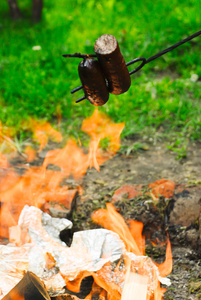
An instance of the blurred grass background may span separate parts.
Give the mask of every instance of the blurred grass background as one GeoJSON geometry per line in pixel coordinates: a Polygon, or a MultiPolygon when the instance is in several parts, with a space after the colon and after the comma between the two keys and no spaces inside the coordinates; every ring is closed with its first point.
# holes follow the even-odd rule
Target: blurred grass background
{"type": "MultiPolygon", "coordinates": [[[[69,1],[63,0],[52,0],[44,1],[43,15],[42,22],[33,25],[30,20],[31,8],[31,0],[17,0],[24,18],[16,22],[11,21],[7,1],[1,0],[0,8],[0,119],[5,126],[15,126],[18,133],[23,131],[23,121],[31,117],[40,118],[57,123],[58,113],[62,114],[62,128],[67,135],[80,136],[80,124],[85,117],[92,114],[94,107],[86,100],[79,104],[75,104],[75,100],[83,95],[82,91],[71,95],[70,90],[80,85],[77,69],[80,59],[72,58],[63,58],[61,54],[78,52],[85,53],[93,53],[93,45],[99,36],[106,33],[114,35],[118,40],[122,54],[127,62],[139,56],[149,57],[190,35],[200,30],[201,16],[201,0],[143,0],[137,1],[127,0],[123,1],[117,0],[88,1],[80,0],[69,1]],[[40,46],[41,50],[33,50],[33,46],[40,46]]],[[[124,136],[136,134],[143,138],[145,136],[171,140],[169,147],[180,151],[190,139],[201,139],[201,72],[200,55],[201,37],[193,40],[152,62],[146,65],[143,69],[132,76],[132,84],[128,92],[119,96],[110,95],[109,102],[99,109],[105,112],[116,122],[125,122],[124,136]]]]}

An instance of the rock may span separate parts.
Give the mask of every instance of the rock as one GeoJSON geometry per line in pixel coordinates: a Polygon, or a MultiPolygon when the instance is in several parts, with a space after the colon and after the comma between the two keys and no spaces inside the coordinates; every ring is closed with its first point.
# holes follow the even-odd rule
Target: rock
{"type": "Polygon", "coordinates": [[[187,188],[180,188],[180,190],[177,189],[177,191],[174,195],[174,199],[175,201],[174,206],[171,212],[170,213],[169,223],[172,225],[190,226],[190,225],[195,223],[198,219],[200,215],[200,205],[201,193],[201,189],[200,185],[195,187],[187,188]]]}

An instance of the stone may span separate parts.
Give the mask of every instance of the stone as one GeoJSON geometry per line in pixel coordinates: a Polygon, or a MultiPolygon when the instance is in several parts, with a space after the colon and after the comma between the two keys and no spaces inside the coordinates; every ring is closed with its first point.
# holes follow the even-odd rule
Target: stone
{"type": "Polygon", "coordinates": [[[177,189],[177,190],[174,195],[174,206],[171,212],[170,213],[169,223],[172,225],[179,225],[188,227],[189,226],[197,221],[200,215],[200,206],[201,192],[201,188],[200,186],[196,186],[194,187],[177,189]]]}

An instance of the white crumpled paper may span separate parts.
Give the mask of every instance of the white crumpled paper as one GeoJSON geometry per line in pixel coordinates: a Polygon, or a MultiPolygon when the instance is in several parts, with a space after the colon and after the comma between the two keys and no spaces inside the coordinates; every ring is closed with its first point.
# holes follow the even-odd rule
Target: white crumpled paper
{"type": "MultiPolygon", "coordinates": [[[[138,273],[139,269],[149,278],[148,283],[148,289],[147,293],[152,293],[154,289],[154,285],[153,274],[162,282],[168,285],[169,283],[168,279],[160,278],[157,268],[149,257],[143,256],[137,256],[134,254],[126,251],[124,244],[117,234],[112,231],[105,229],[96,229],[76,232],[73,237],[73,241],[71,247],[67,247],[59,238],[59,234],[62,229],[72,227],[72,223],[65,219],[61,219],[53,218],[46,214],[36,207],[26,205],[20,215],[18,224],[23,232],[28,233],[30,242],[18,247],[13,244],[4,245],[0,245],[0,299],[12,289],[20,280],[23,276],[23,272],[27,270],[31,271],[37,275],[45,284],[49,293],[55,292],[62,293],[66,284],[64,279],[71,281],[75,279],[83,271],[95,272],[99,270],[108,262],[118,261],[123,255],[128,257],[131,263],[130,265],[131,271],[138,273]]],[[[122,291],[124,280],[121,273],[122,280],[115,279],[118,291],[122,291]]],[[[107,281],[114,276],[105,276],[107,281]]],[[[108,272],[112,272],[109,267],[108,272]]]]}
{"type": "Polygon", "coordinates": [[[57,219],[51,217],[35,207],[26,205],[20,215],[18,224],[23,231],[27,230],[32,242],[19,247],[12,244],[4,245],[0,245],[0,299],[14,287],[20,280],[23,276],[23,270],[30,270],[43,280],[48,290],[51,292],[56,290],[61,292],[65,284],[63,277],[67,277],[69,281],[75,279],[81,271],[96,271],[102,268],[103,265],[109,261],[117,261],[125,251],[125,246],[116,233],[105,229],[96,229],[76,232],[73,237],[73,241],[71,247],[67,247],[64,243],[59,240],[59,232],[67,227],[71,229],[72,223],[65,219],[57,219]],[[50,254],[53,261],[53,267],[49,268],[47,261],[47,254],[50,254]]]}

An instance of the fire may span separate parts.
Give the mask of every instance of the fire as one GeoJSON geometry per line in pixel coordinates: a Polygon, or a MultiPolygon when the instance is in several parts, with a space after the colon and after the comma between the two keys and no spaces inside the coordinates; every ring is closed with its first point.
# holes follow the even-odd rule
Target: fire
{"type": "MultiPolygon", "coordinates": [[[[83,121],[82,130],[88,134],[91,138],[88,154],[81,149],[74,140],[70,139],[64,148],[49,151],[46,156],[42,165],[31,167],[27,170],[23,176],[19,177],[9,163],[5,155],[0,154],[0,165],[1,169],[0,180],[1,184],[0,189],[0,236],[8,237],[8,228],[17,224],[18,217],[25,204],[33,205],[39,208],[43,207],[45,203],[53,201],[59,203],[68,204],[71,198],[71,193],[67,186],[61,185],[63,179],[72,175],[76,180],[81,179],[89,167],[94,167],[98,170],[100,165],[116,153],[120,146],[120,135],[124,127],[123,123],[117,124],[113,124],[108,117],[96,110],[95,110],[92,116],[83,121]],[[109,139],[108,151],[103,152],[99,145],[101,140],[107,136],[109,139]],[[56,171],[48,169],[48,165],[55,165],[61,171],[56,171]]],[[[62,139],[61,133],[52,128],[50,124],[46,122],[38,121],[32,119],[26,124],[23,125],[34,132],[34,138],[40,143],[39,152],[45,147],[49,137],[59,143],[62,139]]],[[[27,161],[32,161],[35,156],[35,151],[28,145],[25,150],[27,157],[27,161]]],[[[1,135],[4,140],[5,136],[1,135]]]]}
{"type": "Polygon", "coordinates": [[[101,209],[95,212],[92,216],[92,220],[102,226],[117,233],[124,242],[126,246],[127,251],[132,252],[137,255],[141,255],[142,254],[136,242],[131,233],[128,229],[128,227],[121,216],[121,215],[116,212],[112,205],[108,203],[107,206],[107,210],[103,209],[101,209]]]}
{"type": "Polygon", "coordinates": [[[140,222],[136,222],[132,220],[129,221],[129,228],[126,224],[124,220],[121,216],[115,209],[112,204],[108,203],[106,209],[100,209],[93,213],[92,220],[98,224],[118,234],[127,248],[123,255],[122,260],[121,258],[114,269],[109,261],[99,270],[96,272],[85,271],[80,273],[72,282],[68,277],[63,274],[68,289],[74,292],[78,292],[80,289],[82,279],[88,276],[93,276],[94,280],[91,293],[85,298],[89,300],[93,297],[92,296],[98,293],[101,299],[118,300],[126,298],[140,300],[153,300],[151,299],[161,300],[165,289],[160,287],[160,283],[159,279],[168,275],[172,269],[172,260],[171,249],[169,240],[167,241],[166,258],[164,262],[160,265],[154,264],[149,257],[144,256],[145,248],[145,242],[142,233],[143,226],[140,222]],[[124,286],[122,290],[122,283],[124,283],[124,286]]]}
{"type": "Polygon", "coordinates": [[[90,167],[94,166],[98,171],[100,165],[110,158],[116,154],[120,147],[120,136],[122,132],[125,125],[124,123],[115,124],[111,122],[111,121],[105,114],[98,112],[100,111],[96,108],[92,116],[84,120],[81,129],[88,134],[91,138],[89,154],[88,161],[90,167]],[[105,138],[109,138],[109,142],[108,151],[104,155],[99,146],[100,141],[105,138]]]}
{"type": "Polygon", "coordinates": [[[61,133],[56,130],[47,122],[36,120],[35,121],[32,117],[26,125],[25,123],[25,127],[30,130],[33,131],[33,138],[37,141],[38,141],[40,146],[39,148],[39,152],[47,145],[48,141],[48,139],[50,139],[56,142],[60,142],[62,141],[62,137],[61,133]]]}
{"type": "MultiPolygon", "coordinates": [[[[126,224],[124,220],[121,215],[117,213],[112,204],[108,203],[107,205],[107,209],[100,209],[93,213],[92,218],[93,221],[107,229],[111,230],[117,233],[123,241],[125,245],[128,252],[131,252],[140,257],[140,256],[144,255],[145,249],[145,242],[144,238],[142,234],[143,225],[139,222],[131,220],[129,222],[130,229],[126,224]]],[[[158,268],[159,273],[161,277],[164,277],[171,273],[172,269],[172,259],[171,248],[170,243],[168,238],[166,252],[166,259],[161,265],[155,264],[158,268]]],[[[154,294],[154,299],[162,299],[163,292],[166,291],[160,287],[160,283],[159,283],[156,269],[153,268],[152,272],[153,288],[153,292],[149,291],[149,296],[145,299],[149,300],[154,294]]],[[[147,276],[146,272],[150,269],[147,262],[143,260],[139,260],[139,264],[137,266],[133,266],[132,272],[139,274],[137,275],[147,276]]],[[[125,258],[127,261],[128,257],[125,258]]],[[[132,262],[131,267],[132,269],[132,262]]]]}
{"type": "MultiPolygon", "coordinates": [[[[109,118],[95,109],[92,116],[83,121],[81,129],[90,136],[89,149],[87,154],[73,139],[69,139],[63,148],[49,151],[46,156],[41,166],[33,166],[26,169],[23,175],[19,176],[9,162],[5,153],[0,153],[0,236],[10,238],[10,242],[15,243],[16,254],[22,250],[26,259],[17,276],[22,276],[22,270],[28,270],[28,253],[34,242],[28,232],[30,227],[38,233],[47,250],[44,256],[46,263],[45,268],[49,270],[59,267],[57,260],[60,252],[66,264],[60,266],[58,272],[45,282],[46,286],[55,285],[55,278],[59,277],[61,285],[65,282],[67,289],[78,293],[83,277],[92,276],[94,280],[91,292],[85,299],[91,300],[92,296],[98,293],[101,300],[118,300],[130,297],[131,289],[137,300],[161,300],[164,290],[160,286],[160,280],[172,271],[172,262],[170,242],[167,240],[166,260],[160,265],[154,264],[151,259],[145,256],[145,239],[142,235],[143,224],[133,220],[128,220],[128,226],[122,217],[114,208],[112,204],[107,203],[107,209],[101,209],[93,213],[92,220],[96,223],[117,234],[123,246],[122,256],[116,264],[112,265],[108,257],[100,257],[105,262],[100,269],[93,271],[93,263],[88,251],[80,242],[73,249],[62,245],[52,239],[42,226],[40,212],[24,215],[25,224],[22,229],[17,223],[19,216],[25,205],[34,206],[43,210],[46,203],[53,202],[68,206],[72,198],[72,190],[62,184],[63,180],[70,176],[80,182],[88,168],[94,167],[99,171],[99,166],[114,155],[120,147],[120,136],[125,123],[113,124],[109,118]],[[106,138],[108,139],[108,151],[103,151],[100,146],[100,141],[106,138]],[[85,261],[90,265],[90,270],[85,268],[85,261]],[[50,164],[56,166],[55,170],[49,168],[50,164]]],[[[45,147],[49,138],[61,143],[62,138],[61,133],[52,128],[48,122],[41,122],[31,119],[26,127],[33,131],[33,136],[39,143],[39,152],[45,147]]],[[[23,154],[27,156],[27,162],[33,161],[38,153],[28,145],[23,154]]],[[[0,142],[5,140],[11,145],[12,151],[17,151],[11,138],[6,139],[0,125],[0,142]]]]}

